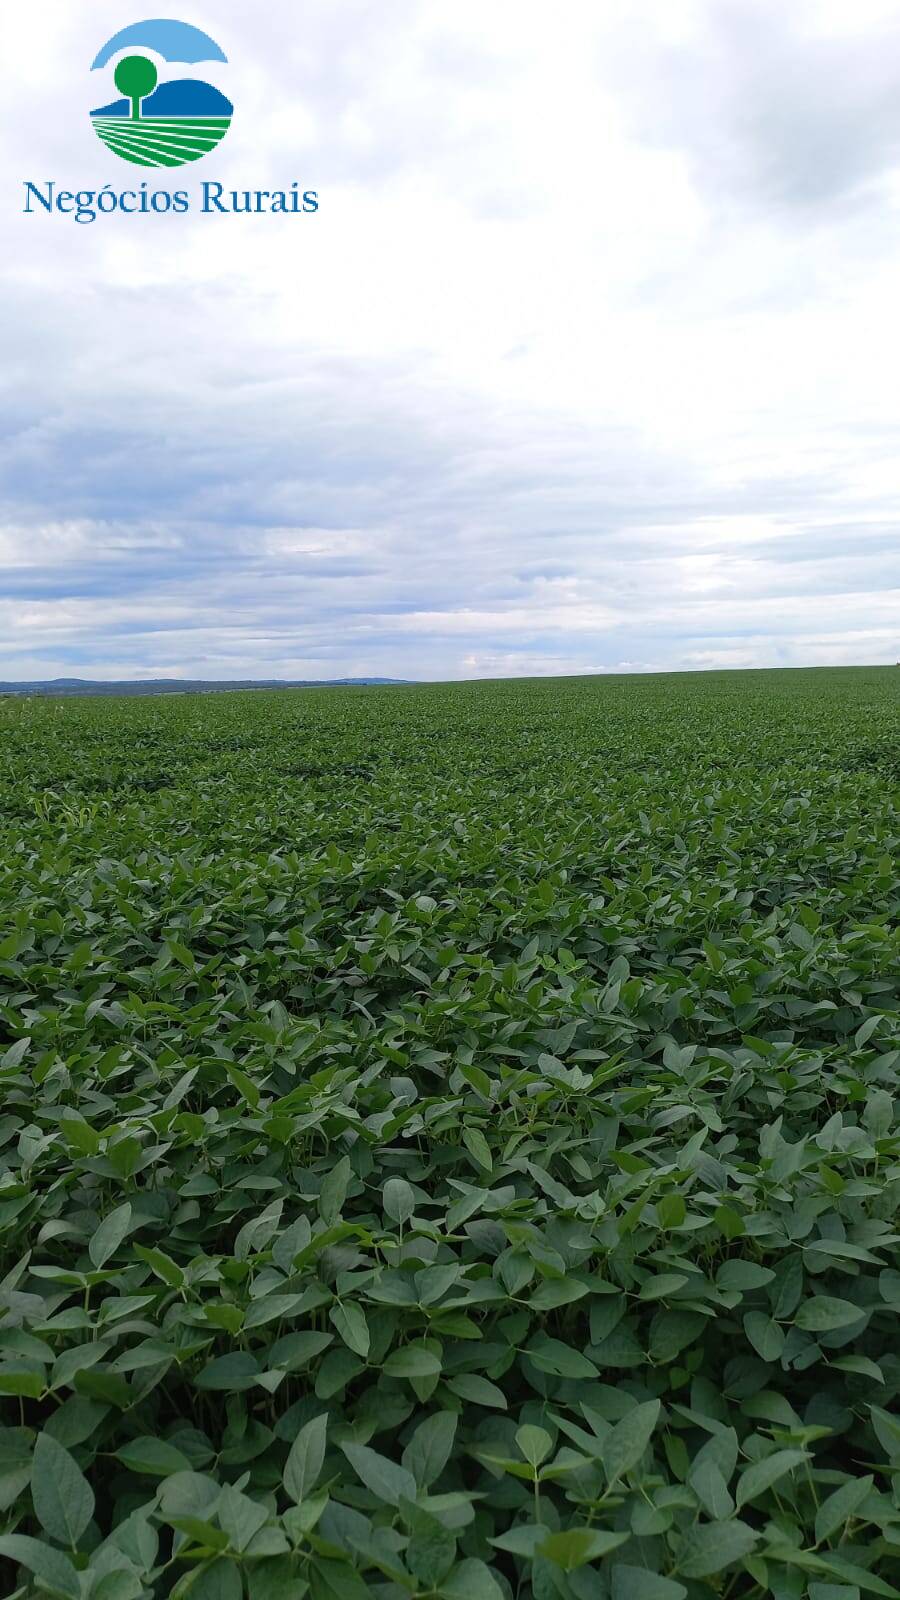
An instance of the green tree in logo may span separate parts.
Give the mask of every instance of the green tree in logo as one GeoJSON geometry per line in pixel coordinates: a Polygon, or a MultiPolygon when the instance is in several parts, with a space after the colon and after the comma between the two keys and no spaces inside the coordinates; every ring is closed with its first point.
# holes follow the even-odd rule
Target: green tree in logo
{"type": "Polygon", "coordinates": [[[157,69],[148,58],[138,55],[131,55],[122,59],[115,70],[114,81],[119,91],[131,101],[131,120],[140,120],[142,99],[151,94],[157,85],[158,78],[157,69]]]}

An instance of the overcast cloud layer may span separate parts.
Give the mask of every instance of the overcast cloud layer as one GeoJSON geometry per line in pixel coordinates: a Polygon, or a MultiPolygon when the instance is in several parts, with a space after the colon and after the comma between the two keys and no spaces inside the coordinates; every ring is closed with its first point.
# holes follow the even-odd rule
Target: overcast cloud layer
{"type": "Polygon", "coordinates": [[[144,15],[143,5],[32,0],[0,21],[4,83],[0,153],[0,676],[394,676],[421,678],[894,661],[897,657],[900,581],[900,5],[863,0],[565,0],[306,0],[261,10],[225,0],[179,13],[221,42],[230,64],[198,69],[235,101],[234,127],[218,152],[176,173],[147,174],[118,161],[95,139],[86,112],[113,97],[110,74],[88,70],[105,38],[144,15]],[[21,211],[24,179],[72,189],[126,188],[143,178],[196,193],[205,176],[237,188],[316,188],[317,216],[100,217],[93,225],[21,211]]]}

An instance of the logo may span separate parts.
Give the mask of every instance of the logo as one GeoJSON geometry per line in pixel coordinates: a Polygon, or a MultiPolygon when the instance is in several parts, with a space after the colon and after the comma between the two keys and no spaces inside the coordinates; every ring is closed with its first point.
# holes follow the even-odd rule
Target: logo
{"type": "Polygon", "coordinates": [[[228,132],[233,112],[233,105],[216,87],[196,77],[161,78],[155,57],[164,63],[193,64],[228,60],[214,40],[200,29],[178,21],[158,19],[130,25],[109,38],[92,63],[92,70],[104,69],[117,57],[112,79],[121,97],[90,112],[95,132],[108,149],[123,160],[148,168],[174,168],[196,161],[216,147],[228,132]]]}

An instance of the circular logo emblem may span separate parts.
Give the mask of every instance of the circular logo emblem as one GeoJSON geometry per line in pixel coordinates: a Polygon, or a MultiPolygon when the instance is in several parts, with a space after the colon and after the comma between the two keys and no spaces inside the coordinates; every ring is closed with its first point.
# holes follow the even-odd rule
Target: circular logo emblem
{"type": "Polygon", "coordinates": [[[120,159],[145,167],[177,167],[201,158],[218,145],[230,127],[234,106],[215,86],[195,76],[168,76],[168,65],[228,61],[221,49],[207,33],[183,22],[157,19],[127,26],[108,40],[92,63],[92,71],[113,66],[112,79],[120,97],[90,112],[97,136],[120,159]]]}

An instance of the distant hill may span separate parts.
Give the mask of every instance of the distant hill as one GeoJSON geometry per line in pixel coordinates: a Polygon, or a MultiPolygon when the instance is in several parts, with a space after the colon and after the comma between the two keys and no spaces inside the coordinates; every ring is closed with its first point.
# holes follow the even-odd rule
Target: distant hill
{"type": "MultiPolygon", "coordinates": [[[[213,85],[194,79],[182,79],[164,82],[150,95],[143,100],[141,106],[141,120],[157,118],[188,117],[232,117],[233,104],[213,85]]],[[[91,112],[91,116],[131,118],[131,102],[123,98],[91,112]]]]}
{"type": "Polygon", "coordinates": [[[322,687],[360,687],[400,685],[410,681],[374,677],[325,680],[199,680],[157,679],[106,682],[73,678],[19,682],[0,682],[0,694],[24,696],[43,695],[72,697],[187,694],[322,687]]]}

